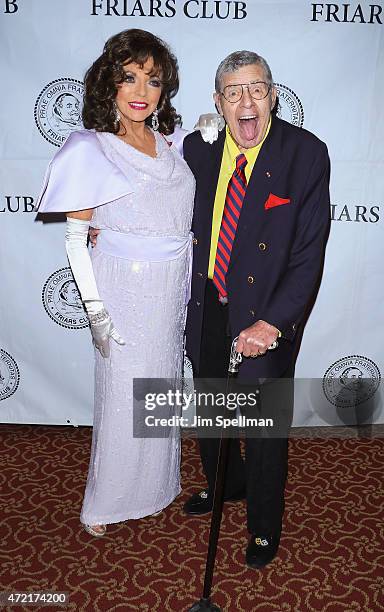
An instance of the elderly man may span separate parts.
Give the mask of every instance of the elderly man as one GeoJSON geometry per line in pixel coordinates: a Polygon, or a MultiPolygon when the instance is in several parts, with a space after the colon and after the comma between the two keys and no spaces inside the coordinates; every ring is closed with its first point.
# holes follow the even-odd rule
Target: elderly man
{"type": "MultiPolygon", "coordinates": [[[[187,321],[187,353],[191,359],[196,376],[206,379],[226,378],[231,341],[238,335],[237,349],[245,358],[239,369],[238,384],[258,389],[263,414],[289,415],[293,404],[292,384],[286,384],[276,394],[273,383],[259,386],[260,379],[292,381],[301,328],[319,281],[330,219],[329,186],[329,160],[326,145],[315,136],[272,115],[276,99],[270,68],[264,59],[253,52],[241,51],[230,54],[219,66],[216,75],[214,101],[227,126],[212,145],[205,142],[197,131],[184,139],[184,157],[194,174],[197,185],[193,225],[194,249],[192,292],[187,321]],[[278,347],[274,350],[267,350],[277,339],[278,347]]],[[[262,568],[273,559],[278,549],[283,515],[288,445],[287,436],[254,436],[248,432],[245,444],[245,462],[241,456],[239,439],[232,439],[226,482],[225,500],[232,501],[247,497],[247,525],[250,536],[245,560],[250,567],[262,568]]],[[[209,488],[193,494],[184,507],[186,513],[193,515],[206,513],[212,510],[219,440],[200,436],[199,440],[201,459],[209,488]]]]}

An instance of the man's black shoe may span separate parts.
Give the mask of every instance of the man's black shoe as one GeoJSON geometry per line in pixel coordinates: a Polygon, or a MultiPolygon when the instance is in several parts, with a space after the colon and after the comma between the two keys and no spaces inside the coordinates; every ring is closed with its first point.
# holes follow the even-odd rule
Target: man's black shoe
{"type": "Polygon", "coordinates": [[[259,569],[263,568],[273,560],[278,550],[280,539],[280,533],[264,537],[264,536],[251,535],[246,551],[246,563],[249,567],[259,569]]]}
{"type": "MultiPolygon", "coordinates": [[[[199,515],[211,512],[213,507],[213,496],[209,495],[209,489],[205,489],[197,493],[193,494],[187,501],[184,505],[184,512],[189,515],[199,515]]],[[[246,491],[244,487],[240,492],[225,499],[225,501],[238,501],[244,499],[246,496],[246,491]]]]}

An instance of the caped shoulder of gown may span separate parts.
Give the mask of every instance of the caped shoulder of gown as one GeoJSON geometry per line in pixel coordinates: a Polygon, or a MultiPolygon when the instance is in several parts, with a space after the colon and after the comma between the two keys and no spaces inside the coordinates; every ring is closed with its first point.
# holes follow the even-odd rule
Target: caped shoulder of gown
{"type": "Polygon", "coordinates": [[[35,209],[40,213],[61,212],[69,212],[95,208],[101,205],[115,200],[134,192],[134,177],[130,177],[125,174],[111,161],[104,154],[101,143],[94,130],[79,130],[71,133],[65,142],[48,165],[43,184],[35,209]]]}

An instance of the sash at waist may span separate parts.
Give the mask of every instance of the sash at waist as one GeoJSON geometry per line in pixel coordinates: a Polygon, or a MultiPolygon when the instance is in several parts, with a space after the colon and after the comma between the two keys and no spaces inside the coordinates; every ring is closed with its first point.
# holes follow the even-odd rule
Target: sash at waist
{"type": "Polygon", "coordinates": [[[188,236],[183,237],[175,236],[147,236],[128,233],[124,233],[107,229],[102,229],[97,239],[97,248],[101,251],[116,257],[122,258],[134,261],[146,261],[150,262],[167,261],[179,258],[188,248],[191,249],[193,233],[189,232],[188,236]]]}
{"type": "Polygon", "coordinates": [[[138,262],[152,262],[171,261],[185,255],[187,262],[186,291],[185,298],[185,306],[189,303],[191,292],[192,265],[193,243],[193,234],[191,231],[186,237],[172,236],[146,236],[129,233],[124,233],[103,228],[97,238],[97,244],[96,248],[105,253],[116,257],[138,262]]]}

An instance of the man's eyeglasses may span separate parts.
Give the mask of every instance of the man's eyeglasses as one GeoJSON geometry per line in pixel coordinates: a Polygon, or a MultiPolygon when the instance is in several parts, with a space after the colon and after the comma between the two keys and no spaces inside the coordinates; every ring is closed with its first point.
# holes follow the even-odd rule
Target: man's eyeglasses
{"type": "Polygon", "coordinates": [[[250,95],[253,99],[257,100],[261,100],[265,98],[268,94],[271,88],[271,84],[262,81],[258,81],[245,84],[226,85],[221,93],[228,102],[233,103],[240,101],[243,95],[244,87],[247,87],[250,95]]]}

